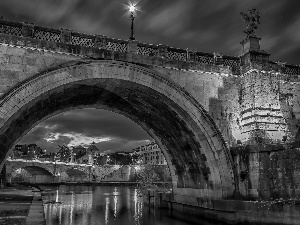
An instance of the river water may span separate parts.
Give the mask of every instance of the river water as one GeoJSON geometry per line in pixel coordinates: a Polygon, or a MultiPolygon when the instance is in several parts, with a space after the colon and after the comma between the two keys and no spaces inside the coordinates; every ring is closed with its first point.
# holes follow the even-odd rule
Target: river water
{"type": "Polygon", "coordinates": [[[62,185],[58,187],[40,187],[44,190],[43,193],[44,208],[47,224],[48,225],[120,225],[197,225],[214,225],[216,224],[221,225],[222,223],[207,221],[196,216],[166,209],[156,209],[143,205],[142,199],[138,197],[137,191],[134,187],[114,186],[70,186],[62,185]]]}

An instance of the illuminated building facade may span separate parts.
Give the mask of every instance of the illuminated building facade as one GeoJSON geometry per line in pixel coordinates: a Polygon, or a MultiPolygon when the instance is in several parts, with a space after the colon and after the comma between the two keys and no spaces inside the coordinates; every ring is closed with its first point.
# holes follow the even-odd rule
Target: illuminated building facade
{"type": "Polygon", "coordinates": [[[152,142],[152,143],[133,149],[132,154],[136,154],[141,155],[141,163],[155,165],[167,165],[167,163],[166,161],[163,153],[159,147],[155,142],[152,142]]]}

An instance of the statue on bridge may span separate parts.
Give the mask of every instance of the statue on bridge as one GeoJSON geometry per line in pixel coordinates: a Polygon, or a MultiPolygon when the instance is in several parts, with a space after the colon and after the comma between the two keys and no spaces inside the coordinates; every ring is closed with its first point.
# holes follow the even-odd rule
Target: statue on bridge
{"type": "Polygon", "coordinates": [[[255,10],[257,9],[250,9],[252,10],[248,10],[248,13],[240,12],[241,15],[244,20],[245,24],[244,34],[245,33],[246,33],[248,38],[249,36],[256,37],[255,31],[258,27],[257,24],[260,24],[260,13],[255,10]]]}

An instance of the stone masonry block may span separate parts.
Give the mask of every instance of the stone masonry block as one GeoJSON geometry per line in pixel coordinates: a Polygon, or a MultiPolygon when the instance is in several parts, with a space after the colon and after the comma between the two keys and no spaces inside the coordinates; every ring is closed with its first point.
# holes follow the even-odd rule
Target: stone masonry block
{"type": "Polygon", "coordinates": [[[25,64],[26,62],[26,58],[22,55],[10,55],[9,58],[9,63],[14,64],[25,64]]]}
{"type": "Polygon", "coordinates": [[[300,206],[299,204],[289,205],[291,204],[287,204],[283,205],[283,210],[285,214],[288,214],[294,216],[299,216],[300,212],[300,206]]]}
{"type": "Polygon", "coordinates": [[[178,203],[186,204],[187,205],[198,206],[198,202],[196,197],[189,196],[179,195],[174,195],[174,201],[178,203]]]}
{"type": "Polygon", "coordinates": [[[36,66],[37,58],[38,57],[32,56],[29,56],[25,57],[25,62],[27,66],[36,66]]]}
{"type": "Polygon", "coordinates": [[[7,90],[7,87],[13,86],[13,81],[11,79],[7,78],[3,78],[1,79],[0,77],[2,85],[3,86],[5,87],[5,90],[7,90]]]}
{"type": "Polygon", "coordinates": [[[10,48],[9,46],[5,45],[0,45],[0,55],[5,54],[7,53],[7,49],[10,48]]]}
{"type": "Polygon", "coordinates": [[[12,96],[9,100],[9,102],[8,102],[10,106],[19,108],[20,100],[17,96],[13,95],[15,96],[12,96]]]}
{"type": "Polygon", "coordinates": [[[25,72],[33,75],[38,73],[38,68],[35,66],[26,65],[25,71],[27,71],[25,72]]]}
{"type": "Polygon", "coordinates": [[[172,205],[172,209],[177,210],[175,211],[183,212],[183,206],[184,205],[180,204],[173,202],[172,205]]]}
{"type": "Polygon", "coordinates": [[[24,72],[26,67],[25,65],[16,63],[12,64],[13,63],[9,63],[4,66],[3,67],[4,70],[17,71],[19,71],[24,72]]]}
{"type": "Polygon", "coordinates": [[[215,210],[226,211],[230,211],[235,212],[237,208],[242,206],[242,204],[237,204],[241,202],[237,201],[229,200],[213,200],[214,208],[215,210]]]}
{"type": "Polygon", "coordinates": [[[0,65],[5,64],[7,64],[9,61],[9,56],[8,55],[0,54],[0,65]]]}
{"type": "Polygon", "coordinates": [[[21,56],[25,55],[26,51],[26,49],[22,48],[8,47],[6,53],[9,55],[21,56]]]}
{"type": "Polygon", "coordinates": [[[261,213],[266,212],[270,212],[271,206],[271,202],[265,201],[267,202],[259,202],[255,203],[257,204],[257,211],[259,212],[263,212],[261,213]]]}
{"type": "Polygon", "coordinates": [[[174,201],[174,195],[170,193],[162,193],[162,200],[167,201],[169,202],[174,201]]]}
{"type": "Polygon", "coordinates": [[[8,118],[13,115],[14,111],[13,108],[14,107],[7,103],[4,103],[0,109],[0,116],[1,114],[6,116],[6,118],[8,118]]]}
{"type": "Polygon", "coordinates": [[[213,205],[214,201],[212,199],[208,198],[197,198],[198,204],[198,206],[203,208],[214,209],[214,203],[213,205]]]}
{"type": "Polygon", "coordinates": [[[197,207],[198,206],[183,205],[183,212],[190,214],[197,215],[201,215],[203,213],[201,208],[197,207]]]}

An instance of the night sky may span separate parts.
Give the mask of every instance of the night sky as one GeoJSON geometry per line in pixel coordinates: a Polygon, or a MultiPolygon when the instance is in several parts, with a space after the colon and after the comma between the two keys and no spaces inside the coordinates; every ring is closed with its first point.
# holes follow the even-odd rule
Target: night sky
{"type": "MultiPolygon", "coordinates": [[[[282,61],[291,64],[300,64],[300,1],[295,0],[153,0],[141,0],[138,4],[142,12],[138,12],[135,22],[135,36],[137,40],[144,43],[163,44],[179,48],[192,48],[204,52],[218,52],[228,55],[238,56],[240,52],[240,43],[246,35],[243,33],[244,23],[239,13],[254,8],[261,13],[261,23],[256,33],[261,39],[261,48],[271,54],[271,61],[282,61]]],[[[123,4],[128,4],[128,1],[114,0],[0,0],[0,15],[9,20],[30,22],[38,25],[56,28],[65,28],[80,32],[92,34],[102,34],[113,38],[128,39],[130,35],[130,21],[123,4]]],[[[50,151],[56,149],[58,144],[66,144],[73,146],[82,143],[86,145],[94,140],[102,151],[128,150],[134,147],[145,144],[152,140],[150,136],[134,123],[122,116],[101,110],[86,109],[67,112],[54,117],[40,124],[21,140],[21,143],[35,143],[50,151]]]]}

